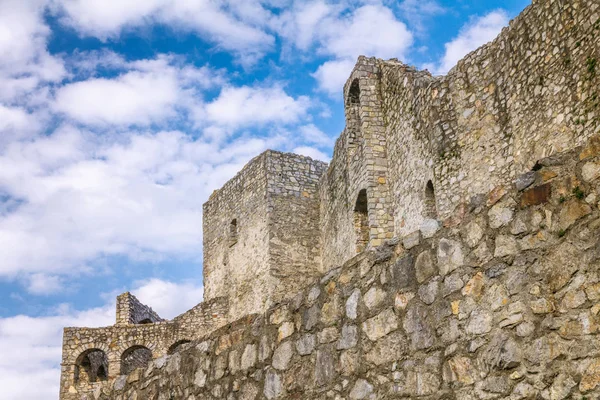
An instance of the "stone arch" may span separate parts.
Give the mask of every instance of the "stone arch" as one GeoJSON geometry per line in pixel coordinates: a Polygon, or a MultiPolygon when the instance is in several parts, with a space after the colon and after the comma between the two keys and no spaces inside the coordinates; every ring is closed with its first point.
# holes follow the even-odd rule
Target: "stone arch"
{"type": "Polygon", "coordinates": [[[437,219],[437,210],[434,186],[432,180],[429,180],[425,186],[424,204],[424,208],[423,217],[430,219],[437,219]]]}
{"type": "Polygon", "coordinates": [[[369,241],[369,225],[367,189],[362,189],[358,193],[354,208],[354,225],[356,236],[356,252],[359,253],[363,251],[367,248],[369,241]]]}
{"type": "Polygon", "coordinates": [[[186,344],[191,343],[191,341],[187,339],[182,339],[172,344],[167,351],[167,354],[170,355],[178,351],[181,347],[182,346],[186,344]]]}
{"type": "Polygon", "coordinates": [[[138,324],[150,324],[154,323],[150,318],[146,318],[141,320],[140,321],[136,323],[138,324]]]}
{"type": "Polygon", "coordinates": [[[137,368],[146,368],[153,358],[152,350],[142,345],[133,345],[122,352],[121,357],[121,369],[120,373],[123,375],[127,375],[137,368]]]}
{"type": "Polygon", "coordinates": [[[106,353],[104,350],[97,348],[90,348],[79,354],[75,361],[74,376],[74,383],[92,383],[104,381],[108,380],[108,358],[106,353]]]}

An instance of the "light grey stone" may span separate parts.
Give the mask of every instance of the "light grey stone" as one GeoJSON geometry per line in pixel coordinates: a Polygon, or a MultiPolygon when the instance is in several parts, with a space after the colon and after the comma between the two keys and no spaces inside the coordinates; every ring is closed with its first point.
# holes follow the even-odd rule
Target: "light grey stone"
{"type": "Polygon", "coordinates": [[[354,289],[350,296],[348,298],[346,304],[346,314],[348,318],[352,319],[356,319],[357,317],[357,311],[358,303],[360,296],[360,290],[358,289],[354,289]]]}
{"type": "Polygon", "coordinates": [[[314,349],[316,343],[315,334],[304,334],[300,339],[296,341],[296,349],[300,355],[307,355],[312,353],[314,349]]]}
{"type": "Polygon", "coordinates": [[[437,220],[431,219],[426,219],[421,223],[420,227],[420,231],[423,238],[425,239],[433,237],[438,230],[439,230],[440,226],[437,220]]]}
{"type": "Polygon", "coordinates": [[[349,395],[350,399],[355,400],[364,399],[369,397],[373,391],[373,386],[367,381],[363,379],[358,379],[355,383],[349,395]]]}
{"type": "Polygon", "coordinates": [[[418,283],[422,283],[426,281],[438,272],[434,263],[433,257],[430,251],[424,251],[418,255],[415,264],[415,270],[416,278],[418,283]]]}
{"type": "Polygon", "coordinates": [[[403,243],[403,247],[408,250],[417,246],[420,244],[420,239],[421,235],[420,231],[416,231],[404,237],[402,241],[403,243]]]}
{"type": "Polygon", "coordinates": [[[519,191],[523,190],[530,186],[534,183],[536,178],[536,174],[535,171],[531,171],[521,175],[517,178],[515,182],[516,188],[519,191]]]}
{"type": "Polygon", "coordinates": [[[509,208],[503,203],[499,203],[494,206],[490,209],[488,213],[489,221],[489,225],[492,229],[496,229],[502,226],[506,226],[512,221],[514,214],[513,209],[509,208]]]}
{"type": "Polygon", "coordinates": [[[461,245],[458,241],[450,240],[444,238],[439,241],[437,257],[440,274],[444,276],[456,269],[464,264],[464,256],[461,245]]]}
{"type": "Polygon", "coordinates": [[[264,390],[263,392],[266,398],[270,400],[273,399],[278,398],[282,395],[283,387],[281,380],[279,376],[276,371],[270,369],[266,372],[265,379],[264,390]]]}
{"type": "Polygon", "coordinates": [[[495,242],[495,248],[494,257],[502,257],[512,255],[516,255],[518,251],[517,243],[514,237],[506,235],[497,235],[495,242]]]}
{"type": "Polygon", "coordinates": [[[373,286],[366,292],[363,298],[365,305],[368,309],[372,309],[378,306],[385,298],[387,293],[381,289],[375,286],[373,286]]]}
{"type": "Polygon", "coordinates": [[[278,346],[275,350],[273,354],[272,363],[273,367],[279,370],[286,370],[288,367],[293,354],[293,350],[292,346],[291,341],[286,341],[278,346]]]}
{"type": "Polygon", "coordinates": [[[342,333],[337,345],[337,350],[349,349],[355,347],[358,341],[358,336],[357,327],[354,325],[344,325],[342,328],[342,333]]]}
{"type": "Polygon", "coordinates": [[[375,341],[398,328],[398,321],[393,309],[387,309],[362,323],[362,329],[370,340],[375,341]]]}
{"type": "Polygon", "coordinates": [[[245,348],[241,358],[241,362],[240,366],[243,371],[247,370],[255,365],[257,358],[257,346],[254,344],[248,344],[245,348]]]}

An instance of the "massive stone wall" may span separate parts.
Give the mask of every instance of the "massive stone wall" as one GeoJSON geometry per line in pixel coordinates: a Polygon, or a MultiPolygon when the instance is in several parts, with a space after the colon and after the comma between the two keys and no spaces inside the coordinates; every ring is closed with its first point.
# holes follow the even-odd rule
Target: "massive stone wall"
{"type": "Polygon", "coordinates": [[[327,165],[303,156],[269,150],[249,162],[240,173],[213,194],[204,206],[204,273],[205,298],[210,299],[216,296],[230,297],[230,314],[234,319],[242,315],[263,311],[275,302],[298,290],[306,280],[321,273],[321,251],[319,229],[319,202],[318,183],[327,165]]]}
{"type": "MultiPolygon", "coordinates": [[[[349,258],[348,244],[353,241],[353,225],[349,224],[358,186],[380,187],[389,192],[384,204],[373,205],[394,224],[392,231],[396,237],[417,229],[428,218],[446,219],[458,207],[465,207],[471,197],[512,181],[517,175],[530,169],[539,159],[581,144],[595,132],[599,132],[600,72],[596,64],[600,57],[600,6],[596,0],[537,0],[512,22],[494,41],[469,54],[444,77],[433,77],[425,71],[417,71],[397,61],[386,61],[361,57],[345,89],[347,125],[336,145],[333,159],[322,189],[322,212],[325,265],[334,265],[349,258]],[[362,176],[363,166],[352,157],[356,150],[349,144],[356,137],[350,103],[352,82],[359,81],[361,116],[374,119],[375,123],[358,119],[362,134],[358,139],[368,149],[367,136],[374,133],[379,139],[379,153],[363,154],[358,158],[382,169],[381,173],[372,175],[366,183],[356,176],[362,176]],[[436,206],[431,208],[426,188],[428,181],[432,182],[436,206]],[[391,211],[386,211],[391,199],[391,211]]],[[[377,229],[381,227],[369,213],[370,227],[377,229]]]]}
{"type": "Polygon", "coordinates": [[[414,399],[596,399],[600,392],[600,137],[596,137],[583,148],[541,159],[534,170],[518,177],[517,182],[476,197],[464,214],[450,216],[439,230],[417,231],[358,255],[264,314],[245,317],[212,333],[172,355],[154,360],[148,367],[116,379],[114,384],[96,392],[95,399],[266,399],[289,398],[316,399],[414,399]]]}
{"type": "Polygon", "coordinates": [[[231,313],[235,315],[243,315],[249,312],[255,312],[262,308],[267,299],[268,288],[272,286],[272,278],[269,273],[268,256],[269,234],[268,230],[266,192],[267,185],[266,164],[267,153],[263,153],[249,162],[240,172],[220,189],[213,193],[203,207],[203,245],[204,257],[203,262],[204,294],[205,300],[237,293],[230,299],[231,313]]]}

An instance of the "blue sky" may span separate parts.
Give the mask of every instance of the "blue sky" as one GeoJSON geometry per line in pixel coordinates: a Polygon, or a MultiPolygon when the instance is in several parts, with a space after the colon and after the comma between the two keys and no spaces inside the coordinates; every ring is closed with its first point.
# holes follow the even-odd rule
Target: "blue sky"
{"type": "Polygon", "coordinates": [[[463,56],[494,37],[529,1],[354,0],[325,1],[261,0],[0,0],[0,250],[0,385],[6,399],[51,399],[57,397],[62,326],[108,326],[114,319],[114,295],[130,290],[168,319],[184,311],[202,300],[202,202],[254,156],[268,148],[297,152],[327,161],[344,124],[341,89],[359,54],[396,59],[443,75],[463,56]]]}

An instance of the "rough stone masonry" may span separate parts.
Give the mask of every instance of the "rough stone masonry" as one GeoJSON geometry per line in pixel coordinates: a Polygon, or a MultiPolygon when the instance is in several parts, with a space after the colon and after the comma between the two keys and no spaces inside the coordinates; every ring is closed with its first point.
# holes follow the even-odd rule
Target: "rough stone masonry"
{"type": "Polygon", "coordinates": [[[205,302],[168,322],[127,292],[117,298],[117,324],[103,328],[65,328],[60,399],[325,399],[600,399],[600,136],[599,113],[600,3],[592,0],[537,0],[493,41],[470,54],[445,77],[434,77],[398,62],[360,57],[344,89],[346,126],[337,142],[330,166],[298,155],[267,151],[255,159],[204,204],[204,264],[205,302]]]}

